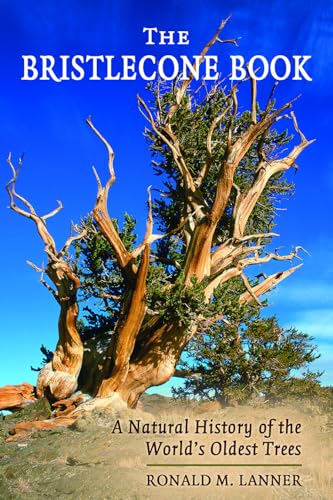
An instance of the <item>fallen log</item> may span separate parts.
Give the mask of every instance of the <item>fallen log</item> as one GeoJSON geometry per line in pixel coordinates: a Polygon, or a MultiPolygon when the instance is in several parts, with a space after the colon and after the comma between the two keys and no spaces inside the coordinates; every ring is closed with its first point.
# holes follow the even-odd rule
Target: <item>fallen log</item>
{"type": "Polygon", "coordinates": [[[5,410],[16,411],[21,409],[33,402],[36,401],[35,389],[33,385],[27,383],[23,383],[18,385],[7,385],[3,387],[0,387],[0,410],[5,410]]]}

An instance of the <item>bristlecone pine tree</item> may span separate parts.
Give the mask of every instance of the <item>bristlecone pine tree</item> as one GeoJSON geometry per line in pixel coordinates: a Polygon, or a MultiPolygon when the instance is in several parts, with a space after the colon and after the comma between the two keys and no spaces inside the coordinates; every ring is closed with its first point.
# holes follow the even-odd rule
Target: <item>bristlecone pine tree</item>
{"type": "MultiPolygon", "coordinates": [[[[19,214],[33,220],[44,243],[48,261],[45,270],[36,267],[49,281],[41,280],[59,303],[59,339],[52,359],[39,372],[36,390],[37,398],[45,396],[54,401],[68,398],[79,388],[97,398],[105,398],[116,393],[130,407],[134,407],[143,392],[150,387],[166,383],[173,375],[181,354],[186,346],[205,326],[227,321],[232,310],[260,303],[260,297],[294,272],[300,266],[294,266],[267,276],[262,274],[255,279],[246,273],[254,266],[272,261],[290,261],[298,256],[299,246],[285,256],[267,249],[273,237],[275,208],[281,197],[293,190],[283,174],[293,168],[299,155],[312,141],[307,140],[299,128],[294,114],[290,111],[292,100],[276,110],[272,91],[263,110],[256,99],[256,80],[249,78],[251,89],[250,111],[238,111],[238,83],[228,90],[221,84],[196,86],[191,76],[187,81],[178,78],[171,85],[157,81],[151,88],[151,102],[138,97],[139,110],[148,122],[147,136],[153,156],[154,173],[163,176],[165,188],[153,202],[148,188],[148,211],[146,232],[141,243],[136,245],[133,233],[133,220],[128,216],[122,231],[109,213],[108,202],[109,191],[115,181],[114,150],[88,117],[87,124],[107,149],[109,178],[104,186],[95,170],[98,189],[96,202],[91,214],[59,251],[47,227],[47,220],[61,210],[61,204],[47,215],[39,215],[28,200],[16,192],[16,183],[20,167],[16,168],[9,156],[12,178],[7,185],[11,208],[19,214]],[[108,293],[101,297],[112,329],[101,338],[97,335],[85,341],[96,347],[84,352],[84,335],[80,335],[78,319],[78,293],[82,284],[84,293],[98,294],[98,287],[90,282],[83,262],[96,243],[97,256],[95,274],[110,285],[108,293]],[[300,139],[286,152],[285,148],[290,139],[286,132],[279,132],[273,127],[280,119],[290,119],[300,139]],[[69,256],[70,246],[77,241],[77,262],[69,256]],[[153,222],[158,225],[157,235],[153,231],[153,222]]],[[[219,38],[223,23],[201,53],[202,58],[219,38]]],[[[90,314],[99,314],[103,323],[103,314],[90,306],[90,314]]]]}
{"type": "Polygon", "coordinates": [[[182,360],[176,371],[176,375],[184,378],[185,382],[181,387],[173,388],[174,396],[182,398],[195,397],[205,400],[216,400],[224,404],[235,404],[252,401],[257,402],[269,402],[284,401],[288,398],[301,398],[314,396],[320,391],[320,385],[318,379],[322,373],[309,371],[309,364],[319,357],[312,337],[293,328],[282,328],[274,317],[261,319],[256,311],[246,311],[244,315],[227,324],[215,324],[199,333],[196,341],[191,341],[183,352],[182,360]],[[296,371],[302,370],[301,375],[295,376],[296,371]]]}

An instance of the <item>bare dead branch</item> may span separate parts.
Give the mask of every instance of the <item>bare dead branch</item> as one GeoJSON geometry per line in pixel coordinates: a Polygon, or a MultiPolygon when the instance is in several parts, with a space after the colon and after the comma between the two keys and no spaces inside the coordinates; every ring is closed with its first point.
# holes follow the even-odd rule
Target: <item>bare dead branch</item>
{"type": "Polygon", "coordinates": [[[99,176],[97,171],[95,167],[92,167],[93,173],[95,177],[97,185],[98,193],[102,191],[103,187],[99,176]]]}
{"type": "Polygon", "coordinates": [[[132,258],[136,258],[144,250],[147,245],[149,246],[155,241],[165,237],[165,235],[153,235],[152,233],[153,227],[152,204],[151,190],[151,186],[147,187],[148,199],[148,212],[146,226],[146,230],[143,241],[136,249],[131,252],[132,258]]]}
{"type": "MultiPolygon", "coordinates": [[[[217,41],[221,43],[223,41],[218,38],[221,32],[228,22],[231,16],[222,21],[214,35],[210,40],[204,47],[200,53],[198,62],[194,66],[194,73],[202,63],[206,54],[215,43],[217,41]]],[[[178,105],[179,105],[186,92],[187,89],[193,78],[193,73],[191,73],[188,79],[183,82],[181,86],[178,90],[176,97],[176,101],[178,105]]],[[[236,40],[228,40],[223,43],[232,43],[237,44],[236,40]]],[[[170,112],[169,119],[173,115],[176,110],[176,108],[170,112]]]]}
{"type": "Polygon", "coordinates": [[[263,118],[269,113],[269,109],[272,104],[273,100],[273,98],[274,94],[279,82],[277,80],[273,85],[267,101],[264,113],[262,114],[262,118],[263,118]]]}
{"type": "Polygon", "coordinates": [[[37,272],[41,274],[40,279],[40,283],[54,296],[57,301],[59,301],[58,295],[59,297],[58,291],[51,287],[50,284],[45,281],[43,276],[46,271],[44,268],[41,268],[36,265],[32,262],[30,261],[26,261],[28,265],[34,269],[37,272]]]}
{"type": "Polygon", "coordinates": [[[112,247],[115,253],[117,261],[124,275],[128,279],[132,279],[137,270],[134,263],[130,266],[127,265],[131,262],[132,257],[131,253],[127,251],[113,222],[110,217],[107,206],[108,202],[108,195],[110,187],[112,186],[116,179],[114,168],[114,153],[110,144],[93,124],[89,116],[86,121],[89,126],[106,147],[108,154],[108,165],[109,177],[104,187],[94,167],[93,171],[96,178],[98,189],[96,202],[92,212],[97,225],[100,231],[112,247]]]}
{"type": "MultiPolygon", "coordinates": [[[[228,153],[221,167],[218,179],[214,202],[211,211],[211,217],[217,223],[224,211],[228,202],[230,196],[230,192],[232,188],[235,171],[238,165],[258,136],[271,127],[276,120],[283,111],[291,106],[294,100],[291,100],[276,111],[267,116],[262,120],[250,126],[246,132],[239,137],[233,145],[228,148],[228,153]]],[[[243,235],[234,234],[235,237],[243,235]]]]}
{"type": "Polygon", "coordinates": [[[226,318],[224,314],[217,314],[213,316],[205,321],[206,325],[206,329],[207,328],[215,323],[219,321],[221,321],[228,326],[230,326],[232,325],[231,321],[230,321],[226,318]]]}
{"type": "MultiPolygon", "coordinates": [[[[12,179],[7,183],[6,188],[10,201],[10,208],[17,213],[25,217],[33,220],[40,236],[45,245],[45,251],[51,259],[57,254],[55,242],[53,238],[47,229],[45,221],[43,217],[38,215],[37,214],[32,204],[24,197],[16,192],[16,184],[22,164],[21,158],[17,169],[16,170],[11,160],[11,155],[9,155],[7,160],[13,175],[12,179]],[[19,200],[29,210],[25,210],[16,205],[16,200],[19,200]]],[[[60,207],[58,207],[54,212],[58,212],[60,207]]]]}
{"type": "Polygon", "coordinates": [[[146,227],[146,232],[144,238],[144,244],[147,244],[149,239],[152,235],[153,225],[152,206],[151,187],[150,185],[147,189],[148,197],[148,213],[146,227]]]}
{"type": "Polygon", "coordinates": [[[54,296],[57,301],[58,303],[59,301],[59,293],[42,278],[42,276],[41,275],[40,281],[43,286],[54,296]]]}
{"type": "Polygon", "coordinates": [[[61,211],[63,207],[62,203],[59,199],[58,201],[57,199],[58,207],[54,209],[54,210],[47,214],[42,216],[41,218],[45,221],[47,219],[52,217],[61,211]]]}
{"type": "Polygon", "coordinates": [[[238,88],[237,84],[235,85],[233,85],[231,89],[231,94],[233,105],[233,117],[236,118],[238,110],[238,106],[237,89],[238,88]]]}
{"type": "MultiPolygon", "coordinates": [[[[60,312],[58,326],[59,339],[51,362],[45,365],[39,374],[36,391],[39,398],[49,391],[55,399],[65,397],[75,391],[77,384],[77,379],[81,368],[83,356],[83,345],[76,326],[78,310],[76,295],[81,282],[73,272],[69,264],[62,259],[62,255],[57,252],[55,241],[47,229],[46,220],[55,215],[61,210],[62,206],[60,201],[57,208],[43,216],[38,215],[33,206],[26,198],[16,192],[16,184],[19,172],[22,165],[22,158],[15,170],[10,154],[7,160],[12,173],[12,179],[7,183],[6,188],[10,201],[10,208],[17,213],[33,221],[44,244],[44,249],[48,257],[48,264],[45,270],[28,261],[28,264],[41,274],[40,280],[43,285],[55,298],[60,306],[60,312]],[[45,272],[54,285],[55,289],[43,279],[45,272]],[[25,208],[19,207],[15,202],[19,201],[25,208]]],[[[74,240],[70,238],[64,246],[68,245],[74,240]]]]}
{"type": "Polygon", "coordinates": [[[200,173],[195,182],[196,187],[200,187],[203,181],[206,177],[208,173],[212,163],[212,140],[213,134],[216,129],[222,121],[223,119],[230,110],[232,105],[228,105],[224,111],[218,116],[214,118],[212,122],[207,135],[206,146],[206,161],[200,173]]]}
{"type": "Polygon", "coordinates": [[[18,166],[15,168],[12,162],[11,157],[11,153],[8,154],[7,162],[10,167],[13,176],[11,180],[7,183],[6,188],[10,198],[11,206],[10,208],[14,208],[22,215],[28,217],[32,214],[36,214],[35,210],[31,203],[16,192],[16,184],[18,176],[22,166],[23,162],[22,158],[19,158],[18,166]],[[16,206],[15,199],[17,199],[20,201],[28,208],[29,212],[23,210],[16,206]]]}
{"type": "Polygon", "coordinates": [[[258,172],[263,165],[263,163],[267,161],[266,155],[264,151],[264,146],[265,140],[269,131],[269,129],[267,129],[266,132],[263,133],[259,141],[258,142],[257,150],[258,160],[259,160],[258,163],[256,170],[256,174],[258,172]]]}
{"type": "Polygon", "coordinates": [[[270,161],[261,161],[255,175],[253,183],[251,187],[248,191],[243,193],[234,208],[234,227],[233,236],[236,238],[242,238],[245,230],[246,225],[251,214],[266,186],[271,177],[277,174],[277,173],[285,171],[294,166],[295,161],[304,149],[314,142],[313,140],[308,141],[299,129],[294,113],[291,113],[296,132],[301,136],[301,142],[297,145],[296,145],[288,155],[281,159],[270,161]]]}
{"type": "Polygon", "coordinates": [[[98,295],[102,298],[109,299],[116,302],[120,302],[122,299],[122,297],[117,295],[111,294],[104,292],[102,292],[98,295]]]}
{"type": "Polygon", "coordinates": [[[105,146],[107,150],[108,154],[108,160],[109,178],[107,182],[105,188],[107,192],[109,189],[115,181],[116,180],[114,168],[113,163],[114,165],[114,152],[110,144],[93,124],[91,120],[91,119],[90,115],[86,120],[86,122],[93,131],[99,138],[105,146]]]}
{"type": "MultiPolygon", "coordinates": [[[[269,276],[262,282],[252,288],[252,292],[258,297],[259,297],[271,290],[279,283],[285,279],[292,274],[304,264],[300,264],[282,272],[278,272],[273,274],[269,276]]],[[[240,304],[248,302],[249,303],[253,302],[253,298],[251,294],[247,291],[241,295],[239,300],[240,304]]]]}
{"type": "Polygon", "coordinates": [[[184,370],[176,369],[173,376],[179,378],[192,378],[197,379],[204,375],[202,374],[204,373],[190,371],[188,370],[184,370]]]}
{"type": "Polygon", "coordinates": [[[217,275],[206,287],[204,291],[206,301],[208,302],[214,291],[217,287],[236,277],[241,275],[242,271],[240,267],[232,267],[217,275]]]}
{"type": "Polygon", "coordinates": [[[238,37],[234,39],[228,39],[222,40],[219,38],[218,37],[216,41],[220,43],[230,43],[238,47],[238,43],[237,43],[241,38],[242,37],[238,37]]]}
{"type": "Polygon", "coordinates": [[[41,273],[45,272],[45,269],[43,268],[38,267],[37,265],[30,261],[26,261],[27,264],[31,267],[37,272],[41,273]]]}
{"type": "Polygon", "coordinates": [[[268,232],[270,233],[257,233],[240,238],[240,241],[244,242],[247,241],[254,239],[268,238],[281,236],[279,234],[272,232],[268,232]]]}
{"type": "Polygon", "coordinates": [[[277,252],[273,253],[268,253],[263,257],[256,256],[251,258],[242,259],[238,262],[244,267],[249,267],[247,266],[270,262],[272,260],[281,261],[285,261],[289,260],[290,261],[295,258],[301,260],[302,260],[298,253],[300,249],[304,251],[304,252],[309,253],[302,247],[297,245],[293,251],[286,255],[279,255],[277,252]]]}
{"type": "Polygon", "coordinates": [[[145,244],[149,244],[151,246],[154,242],[176,234],[180,232],[184,227],[192,216],[196,214],[197,210],[201,208],[200,206],[198,209],[194,211],[185,218],[181,222],[176,228],[166,233],[160,234],[150,234],[136,249],[131,252],[132,258],[135,258],[140,255],[143,250],[144,250],[145,244]]]}
{"type": "Polygon", "coordinates": [[[255,302],[260,306],[262,306],[262,304],[259,299],[257,295],[255,294],[253,289],[250,284],[248,279],[243,272],[240,275],[247,290],[250,295],[255,302]]]}
{"type": "Polygon", "coordinates": [[[81,230],[79,230],[77,225],[72,224],[71,227],[71,233],[74,229],[77,233],[76,235],[72,234],[66,241],[63,247],[59,253],[58,254],[58,258],[60,258],[64,256],[67,252],[69,248],[74,242],[79,240],[86,236],[87,232],[87,229],[85,228],[81,230]]]}
{"type": "Polygon", "coordinates": [[[251,78],[251,119],[253,124],[255,124],[257,121],[257,88],[256,79],[252,77],[251,78]]]}

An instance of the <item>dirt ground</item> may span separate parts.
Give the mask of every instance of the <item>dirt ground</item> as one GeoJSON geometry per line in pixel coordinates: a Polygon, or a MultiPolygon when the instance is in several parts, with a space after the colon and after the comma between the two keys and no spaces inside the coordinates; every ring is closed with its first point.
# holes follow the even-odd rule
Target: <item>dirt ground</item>
{"type": "Polygon", "coordinates": [[[157,395],[143,397],[141,410],[96,411],[77,420],[70,428],[39,432],[24,440],[8,443],[4,442],[9,425],[5,418],[0,426],[0,499],[108,499],[112,500],[157,499],[226,499],[333,499],[333,430],[331,416],[322,414],[313,406],[292,404],[284,407],[246,406],[235,408],[219,408],[215,405],[184,404],[157,395]],[[147,442],[161,444],[162,454],[148,455],[147,442]],[[167,435],[158,424],[172,424],[167,435]],[[275,484],[268,486],[262,485],[262,478],[275,484]],[[268,424],[271,419],[273,425],[270,438],[268,424]],[[222,435],[220,431],[222,424],[227,425],[222,435]],[[278,481],[296,484],[277,485],[278,481]],[[274,443],[263,445],[263,441],[274,443]],[[200,432],[208,428],[206,434],[200,432]]]}

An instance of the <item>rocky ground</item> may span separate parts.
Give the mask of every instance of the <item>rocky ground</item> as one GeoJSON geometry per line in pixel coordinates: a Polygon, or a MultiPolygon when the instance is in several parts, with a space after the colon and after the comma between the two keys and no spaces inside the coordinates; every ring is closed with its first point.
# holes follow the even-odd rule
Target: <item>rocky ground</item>
{"type": "MultiPolygon", "coordinates": [[[[69,428],[38,432],[18,441],[6,442],[10,429],[23,415],[15,414],[2,418],[0,425],[0,499],[108,499],[112,500],[157,499],[169,498],[178,499],[239,499],[256,498],[333,499],[333,431],[330,416],[322,413],[315,406],[291,404],[283,407],[243,406],[236,408],[219,408],[215,403],[208,405],[186,404],[156,395],[143,397],[140,410],[130,410],[118,409],[96,410],[81,417],[69,428]],[[301,435],[280,436],[282,442],[302,446],[301,456],[290,455],[249,457],[245,455],[233,456],[200,456],[195,450],[191,456],[184,454],[184,446],[192,441],[192,445],[196,451],[200,444],[208,449],[209,440],[234,443],[235,435],[189,435],[179,434],[166,435],[160,434],[128,433],[130,420],[144,423],[163,422],[183,425],[186,419],[192,432],[195,420],[211,422],[248,423],[268,422],[272,417],[278,422],[288,418],[290,422],[303,424],[301,435]],[[270,487],[253,485],[239,486],[237,481],[240,473],[248,480],[252,474],[273,474],[278,475],[299,475],[302,486],[270,487]],[[156,457],[148,456],[146,442],[155,441],[171,445],[183,441],[182,455],[177,451],[175,457],[171,454],[156,457]],[[149,475],[162,483],[171,475],[194,482],[210,477],[212,484],[205,486],[188,485],[180,486],[147,485],[149,475]],[[216,476],[228,475],[229,485],[216,485],[216,476]],[[250,463],[259,464],[264,461],[264,465],[249,467],[243,464],[250,463]],[[267,462],[283,464],[273,469],[267,462]],[[294,468],[286,468],[286,463],[299,464],[294,468]],[[165,465],[153,466],[161,462],[165,465]],[[170,466],[176,462],[179,466],[170,466]]],[[[45,418],[49,411],[46,404],[40,403],[34,410],[31,405],[32,419],[45,418]]],[[[250,440],[240,434],[237,438],[237,444],[254,442],[263,438],[254,435],[250,440]]]]}

